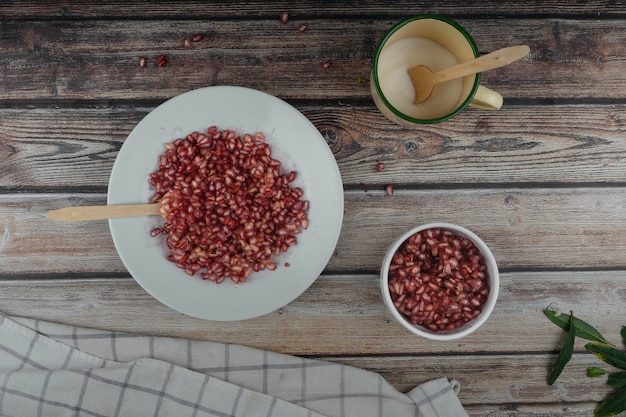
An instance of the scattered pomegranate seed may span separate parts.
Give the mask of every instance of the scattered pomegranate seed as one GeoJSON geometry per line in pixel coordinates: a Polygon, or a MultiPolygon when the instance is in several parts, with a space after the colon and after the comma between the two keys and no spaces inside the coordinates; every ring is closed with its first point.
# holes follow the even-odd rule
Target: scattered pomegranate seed
{"type": "Polygon", "coordinates": [[[198,34],[194,36],[192,40],[194,41],[192,42],[198,42],[202,40],[203,39],[203,35],[202,34],[198,34]]]}
{"type": "Polygon", "coordinates": [[[183,43],[183,45],[185,48],[189,48],[190,46],[190,39],[188,38],[184,38],[183,43]]]}
{"type": "Polygon", "coordinates": [[[376,166],[376,170],[377,172],[381,172],[383,171],[385,166],[384,163],[380,162],[378,162],[376,166]]]}
{"type": "Polygon", "coordinates": [[[141,68],[145,68],[146,67],[147,59],[145,57],[141,57],[139,60],[139,65],[141,68]]]}
{"type": "Polygon", "coordinates": [[[326,61],[320,64],[323,69],[327,69],[330,68],[331,64],[330,62],[326,61]]]}
{"type": "Polygon", "coordinates": [[[290,263],[289,262],[285,262],[284,265],[286,267],[290,267],[290,263]]]}
{"type": "Polygon", "coordinates": [[[298,31],[301,33],[305,32],[307,28],[307,25],[305,24],[303,24],[299,26],[298,31]]]}
{"type": "Polygon", "coordinates": [[[165,54],[161,54],[157,57],[156,62],[158,67],[163,67],[165,66],[167,62],[167,58],[165,54]]]}
{"type": "Polygon", "coordinates": [[[286,24],[288,22],[289,16],[287,12],[285,12],[280,15],[280,20],[282,24],[286,24]]]}
{"type": "Polygon", "coordinates": [[[390,184],[386,186],[386,192],[388,196],[393,196],[394,193],[394,189],[392,185],[390,184]]]}

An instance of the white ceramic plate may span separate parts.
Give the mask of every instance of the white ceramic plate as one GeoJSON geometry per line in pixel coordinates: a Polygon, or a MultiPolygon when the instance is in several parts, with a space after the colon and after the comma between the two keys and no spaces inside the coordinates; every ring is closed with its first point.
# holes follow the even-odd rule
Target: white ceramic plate
{"type": "Polygon", "coordinates": [[[124,264],[136,281],[151,295],[169,307],[189,316],[218,321],[232,321],[252,318],[266,314],[285,306],[305,291],[323,271],[334,251],[342,225],[344,204],[342,182],[335,158],[320,133],[308,119],[287,103],[266,93],[242,87],[216,86],[191,91],[171,99],[154,109],[134,128],[121,148],[112,170],[108,191],[108,204],[127,204],[149,202],[153,191],[148,182],[149,174],[157,169],[159,155],[165,150],[164,145],[195,131],[203,131],[214,124],[220,130],[230,129],[240,133],[262,132],[271,147],[273,156],[281,160],[286,170],[295,170],[298,174],[293,186],[301,186],[309,203],[309,228],[298,235],[298,243],[278,259],[278,268],[274,271],[263,271],[251,274],[247,282],[236,285],[229,279],[220,284],[202,280],[198,275],[191,277],[166,259],[168,251],[163,237],[150,237],[150,231],[164,222],[159,216],[151,216],[109,220],[113,241],[124,264]]]}

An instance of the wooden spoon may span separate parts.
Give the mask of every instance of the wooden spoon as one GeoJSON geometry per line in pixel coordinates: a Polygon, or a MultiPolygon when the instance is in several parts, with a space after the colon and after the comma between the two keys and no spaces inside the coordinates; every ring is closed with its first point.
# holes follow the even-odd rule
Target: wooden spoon
{"type": "Polygon", "coordinates": [[[463,77],[484,71],[501,67],[509,64],[527,55],[530,50],[529,46],[521,45],[501,49],[443,70],[433,73],[426,65],[420,65],[407,69],[414,87],[416,95],[414,104],[418,104],[426,100],[432,93],[433,88],[436,84],[454,79],[463,77]]]}
{"type": "Polygon", "coordinates": [[[49,211],[46,215],[47,219],[54,221],[74,222],[115,218],[132,217],[150,215],[159,215],[164,216],[165,211],[161,209],[161,203],[153,203],[151,204],[108,205],[102,206],[75,206],[49,211]]]}

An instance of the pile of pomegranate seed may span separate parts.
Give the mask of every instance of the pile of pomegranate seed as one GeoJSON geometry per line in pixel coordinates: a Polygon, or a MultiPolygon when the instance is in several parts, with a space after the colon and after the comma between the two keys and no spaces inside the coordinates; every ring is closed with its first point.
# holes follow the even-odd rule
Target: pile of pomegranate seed
{"type": "Polygon", "coordinates": [[[453,330],[463,325],[479,315],[490,291],[488,270],[483,258],[478,249],[471,240],[445,229],[433,228],[419,232],[411,236],[405,241],[394,255],[390,264],[388,286],[395,308],[412,323],[426,327],[432,331],[453,330]]]}
{"type": "Polygon", "coordinates": [[[199,272],[202,278],[220,283],[229,276],[235,283],[244,282],[253,271],[274,270],[278,267],[272,256],[278,256],[297,243],[296,235],[307,228],[309,202],[303,199],[303,189],[290,186],[296,177],[296,172],[281,173],[281,162],[273,157],[262,133],[239,135],[232,131],[221,131],[211,126],[206,133],[195,132],[182,139],[166,144],[166,150],[160,157],[159,169],[150,175],[149,182],[154,188],[153,202],[160,202],[165,225],[152,231],[152,236],[165,235],[169,253],[168,259],[191,275],[199,272]]]}

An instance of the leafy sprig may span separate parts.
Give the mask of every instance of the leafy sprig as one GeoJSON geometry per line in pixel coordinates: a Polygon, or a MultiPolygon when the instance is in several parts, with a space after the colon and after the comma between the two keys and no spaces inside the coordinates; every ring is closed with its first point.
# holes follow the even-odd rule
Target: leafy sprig
{"type": "Polygon", "coordinates": [[[574,313],[557,315],[554,311],[546,309],[544,313],[551,321],[566,331],[569,331],[571,325],[570,321],[573,321],[577,337],[583,338],[588,340],[601,342],[604,343],[609,343],[594,327],[583,321],[573,316],[574,313]]]}
{"type": "Polygon", "coordinates": [[[555,362],[551,373],[548,379],[548,384],[551,385],[555,382],[563,370],[565,366],[571,358],[573,353],[576,333],[576,328],[574,324],[574,317],[571,313],[568,326],[568,335],[564,345],[559,353],[555,362]]]}
{"type": "MultiPolygon", "coordinates": [[[[591,341],[584,346],[587,351],[606,363],[622,370],[617,372],[610,372],[598,367],[587,367],[587,373],[588,377],[596,377],[607,375],[607,384],[615,389],[594,409],[594,417],[608,417],[616,415],[626,410],[626,351],[618,348],[606,340],[597,329],[584,321],[575,317],[573,313],[557,315],[554,311],[546,309],[544,313],[552,322],[568,333],[565,343],[558,355],[548,379],[548,384],[551,385],[556,381],[573,354],[575,337],[580,337],[591,341]]],[[[621,328],[622,343],[626,346],[626,325],[621,328]]]]}

